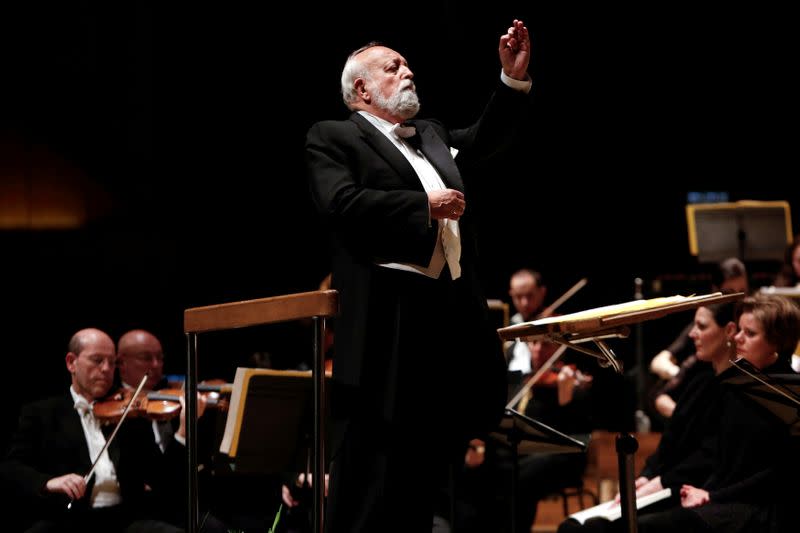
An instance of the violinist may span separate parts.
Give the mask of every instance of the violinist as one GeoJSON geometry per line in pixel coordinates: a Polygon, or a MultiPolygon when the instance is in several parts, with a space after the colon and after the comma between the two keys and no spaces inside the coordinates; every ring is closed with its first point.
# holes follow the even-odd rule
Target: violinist
{"type": "MultiPolygon", "coordinates": [[[[511,276],[509,284],[509,294],[516,312],[510,319],[512,325],[552,316],[555,310],[552,306],[548,307],[544,306],[547,290],[540,272],[529,269],[521,269],[511,276]]],[[[506,350],[508,364],[509,380],[515,384],[519,383],[523,378],[532,374],[550,359],[558,347],[555,343],[544,340],[527,341],[517,340],[510,343],[506,350]]],[[[559,405],[564,406],[571,402],[576,387],[583,388],[591,382],[591,376],[583,372],[574,365],[566,365],[559,362],[543,375],[536,387],[544,387],[556,389],[559,405]]],[[[516,409],[523,412],[530,398],[525,398],[516,409]]]]}
{"type": "MultiPolygon", "coordinates": [[[[163,373],[164,363],[164,357],[162,345],[158,338],[150,332],[140,329],[134,329],[123,334],[118,341],[117,347],[119,376],[123,388],[133,390],[145,375],[148,377],[143,392],[161,389],[167,386],[163,373]]],[[[155,441],[163,453],[175,434],[174,422],[170,420],[153,420],[152,424],[155,441]]]]}
{"type": "MultiPolygon", "coordinates": [[[[544,284],[542,276],[539,272],[529,269],[522,269],[512,274],[509,284],[509,294],[516,313],[509,319],[512,325],[535,320],[544,309],[544,303],[547,293],[547,288],[544,284]]],[[[510,372],[518,371],[525,375],[532,372],[532,358],[531,347],[527,342],[516,341],[506,347],[508,366],[510,372]]],[[[555,352],[556,346],[551,343],[536,347],[542,350],[545,360],[555,352]]]]}
{"type": "MultiPolygon", "coordinates": [[[[146,398],[148,393],[166,389],[170,386],[164,376],[164,355],[161,341],[153,334],[143,329],[134,329],[125,333],[119,338],[117,346],[119,378],[122,387],[125,391],[132,392],[146,375],[147,379],[141,395],[146,398]]],[[[184,416],[169,416],[173,410],[181,415],[184,413],[182,395],[178,395],[174,406],[168,409],[164,416],[155,417],[147,423],[151,426],[151,440],[165,454],[174,440],[180,449],[185,445],[186,429],[184,416]]],[[[207,462],[211,453],[210,448],[218,443],[215,437],[215,424],[198,423],[198,441],[203,462],[207,462]]],[[[162,505],[162,514],[175,523],[182,523],[185,511],[181,493],[177,504],[162,505]]],[[[214,515],[204,510],[203,517],[204,531],[226,531],[227,527],[214,515]]],[[[197,406],[198,410],[198,418],[205,418],[207,395],[198,394],[197,406]]],[[[204,486],[208,482],[205,476],[200,476],[204,486]]]]}
{"type": "MultiPolygon", "coordinates": [[[[575,366],[558,362],[531,390],[530,397],[516,406],[517,410],[534,419],[585,442],[592,430],[589,376],[584,374],[575,366]]],[[[473,512],[478,515],[472,522],[480,522],[479,530],[509,530],[509,524],[497,524],[497,518],[510,519],[510,495],[508,491],[513,459],[508,449],[496,445],[491,441],[484,442],[473,441],[473,448],[468,452],[464,483],[473,493],[468,496],[473,512]]],[[[586,454],[531,454],[518,458],[518,480],[515,524],[518,529],[512,533],[528,533],[535,521],[538,501],[564,487],[573,486],[581,479],[586,466],[586,454]]],[[[539,272],[528,269],[516,271],[510,278],[509,293],[516,312],[510,322],[520,323],[537,319],[547,309],[544,305],[547,289],[539,272]]],[[[557,348],[553,343],[544,341],[529,342],[518,341],[507,347],[509,380],[521,384],[528,379],[550,358],[557,348]]]]}
{"type": "Polygon", "coordinates": [[[182,493],[171,490],[183,479],[170,465],[184,465],[185,456],[179,447],[171,446],[162,454],[155,446],[147,421],[127,419],[106,448],[107,434],[94,416],[92,404],[107,394],[112,385],[116,359],[115,345],[109,335],[99,329],[89,328],[75,332],[69,343],[65,361],[71,377],[71,386],[64,394],[24,406],[7,454],[0,466],[0,482],[14,489],[10,492],[17,501],[3,503],[20,513],[20,521],[26,520],[34,531],[87,531],[91,532],[138,531],[177,532],[179,528],[162,520],[149,498],[174,494],[182,501],[182,493]]]}

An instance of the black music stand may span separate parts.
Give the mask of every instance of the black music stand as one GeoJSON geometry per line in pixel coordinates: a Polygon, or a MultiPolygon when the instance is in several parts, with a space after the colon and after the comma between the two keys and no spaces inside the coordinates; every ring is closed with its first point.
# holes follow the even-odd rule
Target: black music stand
{"type": "Polygon", "coordinates": [[[314,412],[313,379],[310,372],[284,371],[266,369],[238,368],[220,451],[230,458],[232,469],[238,473],[249,474],[277,474],[287,472],[306,472],[308,468],[309,449],[312,441],[314,412]]]}
{"type": "Polygon", "coordinates": [[[791,243],[792,237],[791,221],[788,202],[782,201],[767,202],[755,201],[740,201],[734,203],[690,204],[686,206],[688,231],[691,254],[697,256],[700,263],[718,262],[729,257],[737,257],[743,261],[772,260],[781,260],[787,245],[791,243]]]}
{"type": "MultiPolygon", "coordinates": [[[[325,319],[338,315],[338,291],[324,290],[189,308],[184,311],[184,331],[187,340],[186,401],[187,493],[187,533],[196,533],[198,525],[197,462],[197,432],[196,425],[197,401],[196,397],[197,385],[198,336],[202,333],[249,327],[311,318],[313,326],[313,369],[314,427],[312,472],[317,479],[323,479],[325,468],[324,436],[325,390],[323,341],[325,330],[325,319]]],[[[312,516],[314,533],[324,533],[324,483],[316,483],[313,488],[313,511],[312,516]]]]}
{"type": "Polygon", "coordinates": [[[516,531],[516,502],[519,472],[518,459],[520,454],[543,453],[575,453],[586,452],[587,444],[560,432],[544,424],[526,416],[513,409],[506,409],[499,426],[495,431],[490,433],[490,437],[511,449],[512,468],[510,501],[511,505],[511,532],[516,531]]]}

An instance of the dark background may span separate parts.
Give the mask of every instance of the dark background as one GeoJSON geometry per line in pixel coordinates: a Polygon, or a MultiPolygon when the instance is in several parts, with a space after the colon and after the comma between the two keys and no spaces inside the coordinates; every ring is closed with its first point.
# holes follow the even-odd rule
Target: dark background
{"type": "MultiPolygon", "coordinates": [[[[788,156],[797,121],[789,50],[797,50],[786,13],[726,6],[668,5],[601,7],[532,2],[486,4],[477,9],[453,0],[385,5],[356,4],[319,7],[298,2],[278,7],[210,4],[80,2],[6,5],[0,15],[3,66],[0,181],[21,184],[28,198],[48,194],[54,204],[80,204],[88,219],[80,228],[67,230],[1,229],[0,234],[5,369],[10,388],[1,426],[13,427],[19,403],[64,390],[68,378],[62,362],[69,336],[81,327],[98,326],[116,337],[131,327],[149,328],[163,340],[170,373],[184,368],[183,309],[190,307],[315,289],[328,269],[324,235],[307,193],[302,156],[305,131],[316,120],[347,117],[338,92],[340,71],[348,52],[370,40],[380,40],[404,54],[415,73],[424,116],[463,126],[477,117],[499,75],[496,43],[513,18],[524,18],[533,35],[534,112],[512,155],[484,172],[471,188],[468,207],[481,220],[480,250],[487,296],[506,299],[507,276],[524,265],[544,272],[553,299],[584,275],[590,284],[561,310],[571,311],[633,299],[633,278],[645,279],[645,297],[658,295],[651,282],[664,277],[663,293],[674,294],[704,285],[706,272],[689,254],[684,209],[688,191],[728,191],[730,199],[786,200],[797,207],[796,162],[788,156]]],[[[231,377],[252,351],[270,351],[276,366],[291,366],[309,355],[310,341],[304,324],[208,335],[201,346],[200,377],[231,377]]],[[[646,354],[651,357],[691,316],[645,325],[646,354]]],[[[750,265],[758,281],[767,281],[778,264],[750,265]]],[[[620,343],[619,354],[629,360],[633,342],[620,343]]]]}

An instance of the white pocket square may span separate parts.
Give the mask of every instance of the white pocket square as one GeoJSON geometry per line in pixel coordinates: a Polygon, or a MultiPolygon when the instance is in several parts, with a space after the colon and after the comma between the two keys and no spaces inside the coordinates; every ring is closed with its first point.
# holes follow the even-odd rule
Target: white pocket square
{"type": "Polygon", "coordinates": [[[452,157],[455,158],[457,155],[459,151],[459,150],[453,147],[450,147],[449,149],[452,157]]]}

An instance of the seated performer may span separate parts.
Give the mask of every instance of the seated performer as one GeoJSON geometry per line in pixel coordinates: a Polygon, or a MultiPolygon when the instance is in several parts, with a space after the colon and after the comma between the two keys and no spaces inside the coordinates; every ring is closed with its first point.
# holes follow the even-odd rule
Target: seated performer
{"type": "MultiPolygon", "coordinates": [[[[30,532],[82,532],[137,531],[176,532],[179,528],[160,520],[158,508],[151,503],[155,499],[177,498],[177,505],[181,505],[183,492],[175,489],[180,486],[180,468],[186,463],[182,447],[173,442],[162,455],[154,443],[149,421],[126,418],[109,447],[101,453],[109,435],[93,412],[94,403],[108,394],[112,385],[116,359],[114,343],[106,333],[97,329],[83,329],[74,334],[69,343],[65,366],[71,375],[71,386],[65,394],[23,406],[18,429],[12,438],[8,453],[0,465],[0,481],[13,488],[17,500],[9,508],[18,510],[34,523],[30,532]],[[84,480],[96,459],[96,466],[90,479],[84,480]]],[[[177,433],[185,433],[184,420],[177,433]]]]}
{"type": "MultiPolygon", "coordinates": [[[[664,419],[668,419],[672,415],[677,399],[684,389],[682,383],[690,379],[693,372],[696,359],[692,354],[693,344],[689,337],[689,333],[694,326],[690,323],[678,336],[669,347],[659,353],[651,359],[650,368],[651,372],[659,377],[659,381],[652,386],[650,395],[653,400],[654,408],[657,414],[664,419]]],[[[749,282],[746,267],[738,258],[729,258],[720,262],[712,274],[711,292],[733,293],[738,292],[749,293],[749,282]]]]}
{"type": "MultiPolygon", "coordinates": [[[[698,483],[683,483],[666,505],[656,505],[643,508],[638,517],[638,530],[642,533],[677,531],[684,533],[717,531],[728,533],[780,531],[791,531],[795,520],[785,514],[790,505],[795,505],[798,494],[790,477],[796,473],[794,443],[785,424],[763,407],[743,394],[740,387],[720,383],[712,420],[717,419],[716,436],[710,449],[711,469],[706,479],[698,483]]],[[[781,297],[757,295],[744,300],[738,309],[738,332],[735,337],[737,355],[744,358],[756,368],[768,375],[790,373],[789,356],[800,338],[800,311],[789,301],[781,297]]],[[[575,531],[621,531],[625,528],[621,520],[611,522],[593,517],[582,526],[571,520],[564,521],[559,528],[560,533],[575,531]]]]}
{"type": "Polygon", "coordinates": [[[800,286],[800,233],[794,237],[792,243],[786,248],[782,265],[773,282],[774,286],[779,287],[796,287],[800,286]]]}
{"type": "MultiPolygon", "coordinates": [[[[118,341],[117,348],[117,362],[120,381],[122,386],[127,389],[135,389],[143,377],[147,374],[147,380],[144,387],[143,392],[165,388],[167,384],[164,378],[163,370],[164,366],[164,356],[161,343],[153,334],[144,330],[138,329],[129,331],[122,335],[118,341]]],[[[171,421],[167,420],[160,421],[152,420],[153,434],[160,449],[164,451],[175,433],[171,421]]]]}
{"type": "MultiPolygon", "coordinates": [[[[463,486],[457,510],[465,515],[456,522],[456,530],[477,531],[497,528],[499,516],[510,520],[510,481],[513,464],[510,451],[491,440],[485,441],[474,440],[466,453],[465,462],[460,482],[463,486]],[[497,491],[498,486],[509,490],[497,491]]],[[[591,377],[575,366],[560,360],[542,376],[515,408],[527,416],[586,442],[592,429],[590,389],[591,377]]],[[[518,483],[516,499],[515,533],[529,532],[535,520],[539,501],[555,491],[579,483],[586,466],[586,455],[581,453],[536,453],[518,457],[518,483]]],[[[517,312],[510,321],[514,324],[540,319],[547,290],[540,274],[534,270],[524,269],[514,273],[509,280],[509,294],[517,312]]],[[[558,346],[554,343],[540,340],[532,341],[517,340],[506,349],[510,376],[516,374],[517,389],[551,358],[558,346]]],[[[508,530],[508,525],[501,524],[502,530],[508,530]]],[[[587,363],[583,357],[580,362],[587,363]]]]}

